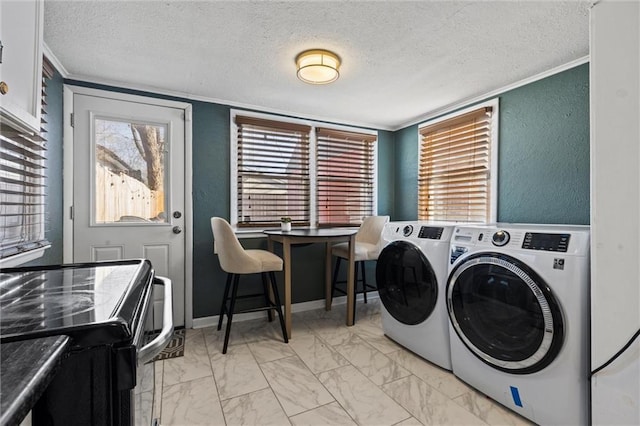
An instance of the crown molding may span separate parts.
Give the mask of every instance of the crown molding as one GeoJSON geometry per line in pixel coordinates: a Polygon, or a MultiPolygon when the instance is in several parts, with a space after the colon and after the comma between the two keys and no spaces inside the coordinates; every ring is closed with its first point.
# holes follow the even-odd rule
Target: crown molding
{"type": "Polygon", "coordinates": [[[93,84],[111,86],[117,88],[139,91],[196,101],[225,105],[229,107],[316,121],[362,128],[389,131],[397,131],[413,125],[418,124],[473,104],[499,95],[509,91],[532,83],[589,62],[589,55],[577,59],[527,78],[518,81],[483,94],[474,96],[426,113],[397,126],[382,126],[371,123],[353,122],[347,122],[336,117],[329,117],[301,114],[297,112],[232,101],[223,99],[194,95],[183,92],[167,90],[151,86],[130,84],[119,81],[74,74],[69,73],[49,48],[43,42],[44,54],[51,62],[65,79],[78,81],[93,84]]]}
{"type": "Polygon", "coordinates": [[[416,118],[412,119],[404,124],[391,130],[396,131],[413,125],[418,124],[479,102],[492,98],[509,91],[532,83],[589,62],[589,55],[588,55],[556,67],[535,75],[480,95],[474,96],[429,112],[416,118]]]}
{"type": "Polygon", "coordinates": [[[47,44],[43,42],[43,53],[64,79],[69,78],[69,73],[63,65],[58,59],[55,55],[50,49],[47,44]]]}

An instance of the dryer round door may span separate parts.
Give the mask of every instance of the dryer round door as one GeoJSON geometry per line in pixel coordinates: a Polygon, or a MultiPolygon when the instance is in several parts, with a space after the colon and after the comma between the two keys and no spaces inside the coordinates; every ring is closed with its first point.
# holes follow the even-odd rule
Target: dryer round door
{"type": "Polygon", "coordinates": [[[529,374],[543,369],[553,361],[561,349],[564,333],[564,325],[561,310],[549,286],[529,267],[511,256],[495,253],[480,253],[467,257],[451,272],[447,286],[447,306],[451,324],[462,341],[479,359],[497,369],[516,374],[529,374]]]}
{"type": "Polygon", "coordinates": [[[391,316],[403,324],[414,325],[424,322],[432,313],[436,305],[438,294],[438,286],[435,273],[430,263],[421,250],[414,244],[404,241],[394,241],[385,247],[378,257],[376,269],[376,278],[379,296],[384,306],[391,316]]]}

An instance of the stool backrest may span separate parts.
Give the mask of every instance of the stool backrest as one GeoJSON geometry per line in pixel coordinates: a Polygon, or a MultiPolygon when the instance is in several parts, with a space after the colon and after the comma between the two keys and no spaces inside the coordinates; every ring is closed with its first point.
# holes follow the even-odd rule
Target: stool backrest
{"type": "Polygon", "coordinates": [[[243,270],[247,267],[247,263],[253,264],[256,261],[246,254],[244,249],[240,243],[231,226],[225,219],[218,217],[211,217],[211,224],[216,250],[218,255],[221,268],[226,272],[235,273],[244,273],[243,270]]]}
{"type": "Polygon", "coordinates": [[[362,242],[376,245],[379,244],[382,232],[385,225],[389,220],[389,216],[368,216],[370,217],[365,217],[356,235],[356,242],[362,242]]]}

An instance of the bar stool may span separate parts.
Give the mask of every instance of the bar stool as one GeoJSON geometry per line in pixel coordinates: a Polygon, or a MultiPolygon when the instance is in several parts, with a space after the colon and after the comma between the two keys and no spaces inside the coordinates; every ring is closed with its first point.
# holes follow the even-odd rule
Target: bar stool
{"type": "Polygon", "coordinates": [[[240,243],[229,223],[224,219],[217,217],[211,217],[211,223],[215,244],[215,251],[218,255],[221,269],[227,273],[227,279],[220,311],[217,330],[221,330],[223,315],[227,314],[227,323],[222,354],[226,354],[227,350],[233,314],[268,310],[268,320],[272,321],[272,309],[278,313],[285,344],[288,340],[278,290],[276,283],[274,271],[283,271],[283,262],[280,257],[266,250],[253,249],[245,250],[240,243]],[[249,294],[237,296],[240,275],[254,274],[261,273],[263,288],[263,293],[249,294]],[[235,311],[236,299],[264,297],[265,306],[246,310],[235,311]],[[271,300],[269,296],[269,282],[271,287],[275,301],[271,300]]]}
{"type": "MultiPolygon", "coordinates": [[[[389,220],[389,216],[370,216],[365,217],[356,235],[355,254],[354,263],[355,261],[354,296],[353,300],[355,313],[355,296],[358,292],[357,288],[359,282],[362,283],[362,291],[364,299],[364,303],[367,303],[367,289],[377,290],[377,286],[369,285],[366,280],[365,262],[371,260],[377,260],[382,247],[380,245],[380,239],[384,226],[389,220]],[[358,270],[360,267],[361,273],[361,277],[359,278],[358,270]]],[[[337,257],[332,283],[332,290],[331,297],[333,298],[336,291],[346,295],[346,290],[339,288],[337,284],[347,282],[344,280],[338,281],[338,277],[341,260],[349,258],[348,243],[339,243],[332,246],[332,255],[337,257]]]]}

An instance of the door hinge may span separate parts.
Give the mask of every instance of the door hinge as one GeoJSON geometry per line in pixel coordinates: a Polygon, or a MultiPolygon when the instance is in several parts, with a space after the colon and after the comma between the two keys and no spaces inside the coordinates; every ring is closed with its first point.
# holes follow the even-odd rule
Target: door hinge
{"type": "Polygon", "coordinates": [[[70,206],[69,210],[70,214],[70,220],[73,220],[74,218],[74,210],[73,206],[70,206]]]}
{"type": "Polygon", "coordinates": [[[73,127],[74,127],[74,113],[70,113],[70,126],[73,127]]]}

